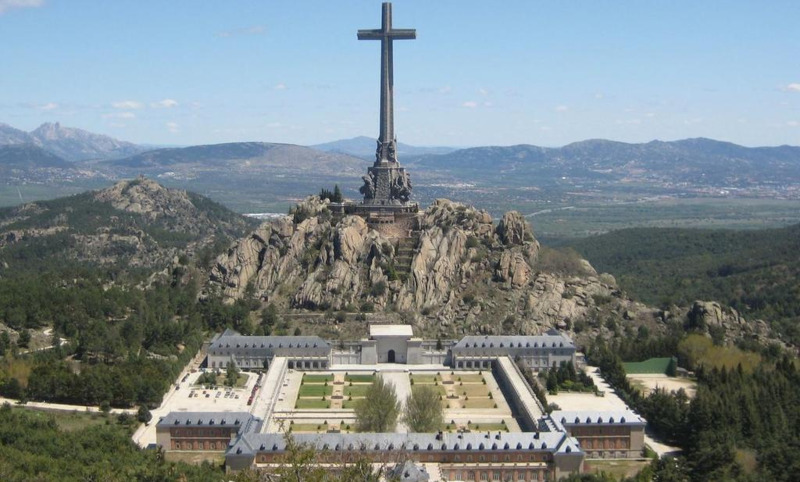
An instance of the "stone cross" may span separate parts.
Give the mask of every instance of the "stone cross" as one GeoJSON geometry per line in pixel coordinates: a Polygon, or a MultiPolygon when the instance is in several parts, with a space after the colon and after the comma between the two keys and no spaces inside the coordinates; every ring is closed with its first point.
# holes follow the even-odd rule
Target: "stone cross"
{"type": "Polygon", "coordinates": [[[394,133],[393,116],[393,40],[416,39],[416,29],[392,29],[392,7],[390,2],[383,2],[382,7],[382,24],[381,29],[369,30],[359,30],[357,35],[359,40],[381,40],[381,79],[380,132],[376,154],[376,165],[387,162],[397,163],[396,148],[396,141],[394,133]]]}

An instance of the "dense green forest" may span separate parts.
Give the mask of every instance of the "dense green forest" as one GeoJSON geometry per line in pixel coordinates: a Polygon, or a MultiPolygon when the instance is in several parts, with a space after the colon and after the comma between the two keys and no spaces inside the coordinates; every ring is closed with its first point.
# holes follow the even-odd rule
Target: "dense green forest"
{"type": "MultiPolygon", "coordinates": [[[[0,245],[0,323],[21,333],[15,343],[5,331],[0,338],[0,394],[15,398],[78,404],[100,404],[106,402],[114,406],[157,405],[170,383],[197,351],[208,331],[227,326],[243,329],[251,308],[247,301],[225,306],[213,296],[198,304],[199,291],[214,257],[253,224],[218,204],[191,193],[187,195],[195,216],[188,225],[186,217],[152,216],[115,209],[110,203],[97,201],[93,192],[0,211],[0,220],[7,242],[0,245]],[[53,348],[24,354],[31,331],[51,327],[53,348]],[[141,243],[103,245],[105,234],[134,234],[141,243]],[[98,252],[91,245],[99,241],[102,250],[98,252]]],[[[160,190],[160,196],[181,195],[160,190]]],[[[127,188],[137,185],[133,180],[127,188]]]]}
{"type": "Polygon", "coordinates": [[[61,415],[57,416],[21,410],[5,405],[0,408],[0,480],[7,482],[56,481],[66,482],[76,481],[149,481],[153,482],[187,480],[202,482],[228,480],[220,469],[208,465],[194,466],[166,462],[160,452],[140,449],[131,441],[132,422],[124,416],[120,417],[97,415],[93,418],[83,415],[73,416],[61,415]],[[64,421],[65,416],[74,419],[64,421]]]}
{"type": "MultiPolygon", "coordinates": [[[[642,339],[619,339],[609,343],[599,342],[592,346],[587,355],[590,362],[599,366],[604,377],[627,403],[648,420],[648,426],[663,440],[684,450],[683,455],[670,464],[656,464],[645,470],[658,480],[681,481],[793,481],[800,470],[800,411],[796,410],[800,402],[800,373],[796,358],[768,346],[758,353],[713,344],[708,337],[698,334],[683,334],[675,330],[665,337],[642,339]],[[629,383],[621,360],[671,354],[678,354],[680,364],[696,372],[698,389],[692,400],[681,390],[674,392],[659,390],[644,396],[629,383]]],[[[609,480],[599,476],[573,479],[587,482],[609,480]]]]}
{"type": "Polygon", "coordinates": [[[622,230],[569,243],[599,271],[614,274],[621,288],[633,297],[650,304],[665,306],[672,304],[686,306],[696,300],[715,300],[735,308],[748,320],[763,319],[794,344],[800,343],[800,224],[784,228],[752,231],[639,228],[622,230]]]}

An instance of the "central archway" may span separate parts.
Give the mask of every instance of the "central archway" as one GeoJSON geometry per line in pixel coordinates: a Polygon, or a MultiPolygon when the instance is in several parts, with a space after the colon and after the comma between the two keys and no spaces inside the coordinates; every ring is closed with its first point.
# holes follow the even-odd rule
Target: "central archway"
{"type": "Polygon", "coordinates": [[[388,363],[394,363],[396,362],[395,357],[396,359],[395,351],[396,350],[390,349],[388,352],[388,363]]]}

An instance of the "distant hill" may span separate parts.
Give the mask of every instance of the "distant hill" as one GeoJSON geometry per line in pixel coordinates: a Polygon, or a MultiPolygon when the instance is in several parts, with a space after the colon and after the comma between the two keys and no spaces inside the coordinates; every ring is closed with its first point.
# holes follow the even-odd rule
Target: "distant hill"
{"type": "Polygon", "coordinates": [[[780,229],[744,231],[642,228],[627,229],[573,241],[570,245],[593,264],[598,270],[613,274],[621,288],[634,297],[650,304],[686,306],[696,300],[715,300],[733,307],[749,320],[760,318],[772,324],[795,344],[800,344],[800,224],[780,229]]]}
{"type": "MultiPolygon", "coordinates": [[[[370,160],[374,159],[376,148],[376,139],[364,136],[360,136],[352,138],[340,140],[309,146],[315,149],[328,152],[335,152],[347,154],[370,160]]],[[[455,148],[430,146],[432,147],[414,146],[402,143],[397,143],[398,155],[402,163],[403,156],[410,155],[445,154],[455,151],[455,148]]]]}
{"type": "Polygon", "coordinates": [[[529,145],[479,147],[454,151],[448,154],[417,156],[406,160],[407,164],[429,169],[444,170],[470,178],[476,178],[491,182],[505,179],[509,183],[552,183],[560,180],[609,181],[630,183],[685,183],[734,188],[760,183],[780,183],[800,179],[800,147],[788,146],[751,148],[703,138],[666,142],[656,141],[640,144],[633,144],[603,140],[590,140],[574,143],[558,148],[547,148],[529,145]]]}
{"type": "Polygon", "coordinates": [[[0,279],[24,272],[36,272],[58,269],[73,262],[112,267],[122,271],[139,268],[162,269],[180,255],[194,256],[205,247],[220,241],[224,244],[242,235],[258,223],[241,216],[202,196],[180,190],[168,189],[149,179],[139,178],[132,180],[122,181],[104,190],[86,192],[75,196],[25,204],[17,207],[0,209],[0,279]]]}
{"type": "Polygon", "coordinates": [[[98,159],[108,159],[129,156],[144,150],[146,148],[127,142],[118,140],[108,136],[93,133],[76,128],[64,127],[57,123],[44,123],[36,129],[28,133],[4,124],[0,124],[0,145],[33,144],[68,161],[78,161],[98,159]]]}
{"type": "Polygon", "coordinates": [[[3,123],[0,123],[0,145],[11,145],[33,143],[34,141],[33,137],[28,133],[3,123]]]}
{"type": "Polygon", "coordinates": [[[0,172],[7,169],[55,168],[70,168],[71,164],[54,154],[32,144],[15,144],[13,145],[0,145],[0,172]]]}
{"type": "Polygon", "coordinates": [[[122,159],[105,162],[104,165],[130,169],[154,169],[188,167],[219,168],[229,172],[231,168],[249,169],[254,172],[264,168],[280,168],[292,170],[306,170],[337,173],[344,170],[365,168],[364,161],[348,155],[323,152],[306,147],[288,144],[253,142],[244,142],[196,146],[181,148],[166,148],[153,150],[122,159]]]}

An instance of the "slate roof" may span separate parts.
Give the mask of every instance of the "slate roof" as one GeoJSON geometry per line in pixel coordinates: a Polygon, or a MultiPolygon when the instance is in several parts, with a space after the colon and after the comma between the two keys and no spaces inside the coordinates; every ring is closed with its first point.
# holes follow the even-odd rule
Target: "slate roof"
{"type": "MultiPolygon", "coordinates": [[[[526,433],[484,432],[471,432],[469,433],[351,433],[294,434],[293,438],[298,443],[311,445],[318,450],[327,451],[407,451],[418,452],[516,450],[539,450],[554,453],[582,453],[580,447],[576,439],[568,436],[565,432],[530,432],[526,433]]],[[[259,452],[282,451],[287,447],[283,434],[271,433],[254,433],[250,432],[242,435],[228,451],[228,455],[254,455],[259,452]]]]}
{"type": "Polygon", "coordinates": [[[238,433],[254,432],[259,430],[263,421],[247,412],[170,412],[159,420],[157,427],[181,426],[188,427],[215,427],[232,428],[239,427],[238,433]]]}
{"type": "Polygon", "coordinates": [[[554,335],[549,333],[544,335],[522,336],[465,336],[455,344],[453,348],[459,349],[472,348],[575,348],[574,342],[565,334],[557,332],[554,335]]]}
{"type": "Polygon", "coordinates": [[[242,335],[232,329],[227,329],[210,343],[209,349],[238,348],[330,348],[330,344],[323,339],[317,336],[248,336],[242,335]]]}
{"type": "Polygon", "coordinates": [[[559,423],[566,426],[575,425],[613,425],[642,426],[646,425],[646,420],[631,410],[611,411],[566,411],[560,410],[551,412],[550,417],[559,423]]]}

